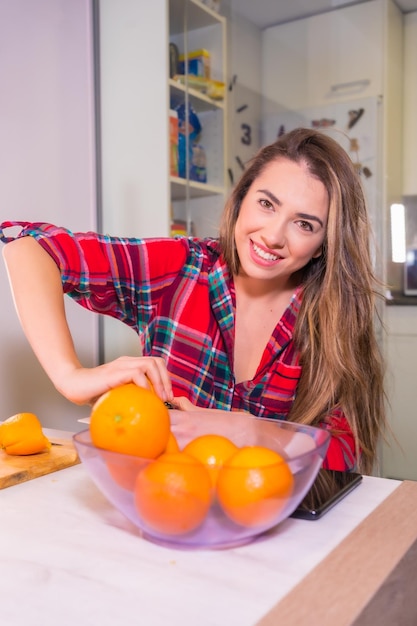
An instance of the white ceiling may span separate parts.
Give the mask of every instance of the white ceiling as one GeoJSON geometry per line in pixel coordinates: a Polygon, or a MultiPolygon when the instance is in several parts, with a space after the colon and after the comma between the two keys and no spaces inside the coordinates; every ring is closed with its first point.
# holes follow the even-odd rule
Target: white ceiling
{"type": "MultiPolygon", "coordinates": [[[[345,6],[359,3],[369,0],[230,0],[231,10],[235,11],[255,24],[262,29],[270,26],[300,18],[309,16],[345,6]]],[[[395,0],[395,2],[404,13],[417,11],[417,0],[395,0]]]]}

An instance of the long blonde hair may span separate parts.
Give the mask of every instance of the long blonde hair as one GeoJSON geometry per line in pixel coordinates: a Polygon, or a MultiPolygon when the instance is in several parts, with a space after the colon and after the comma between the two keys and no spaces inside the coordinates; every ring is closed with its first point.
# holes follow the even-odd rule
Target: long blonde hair
{"type": "Polygon", "coordinates": [[[385,426],[385,398],[383,382],[383,361],[376,337],[376,300],[379,284],[374,274],[370,252],[370,226],[365,198],[360,178],[349,156],[336,141],[320,131],[299,128],[284,135],[272,144],[261,149],[249,164],[235,188],[225,208],[220,228],[220,244],[225,259],[232,274],[237,275],[240,265],[234,239],[234,230],[242,201],[253,182],[270,162],[283,157],[298,163],[306,163],[310,173],[321,181],[327,190],[329,201],[328,223],[321,257],[312,260],[304,269],[302,302],[294,333],[294,340],[299,351],[302,371],[294,403],[289,416],[291,421],[315,425],[339,407],[346,416],[355,438],[360,470],[368,473],[373,469],[379,437],[385,426]]]}

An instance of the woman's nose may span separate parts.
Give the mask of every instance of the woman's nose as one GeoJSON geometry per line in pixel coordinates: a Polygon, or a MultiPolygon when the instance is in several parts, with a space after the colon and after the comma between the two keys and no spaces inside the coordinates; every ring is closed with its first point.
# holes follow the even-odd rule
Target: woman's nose
{"type": "Polygon", "coordinates": [[[269,223],[262,238],[265,245],[271,249],[278,248],[284,248],[286,241],[286,227],[284,222],[278,215],[273,221],[269,223]]]}

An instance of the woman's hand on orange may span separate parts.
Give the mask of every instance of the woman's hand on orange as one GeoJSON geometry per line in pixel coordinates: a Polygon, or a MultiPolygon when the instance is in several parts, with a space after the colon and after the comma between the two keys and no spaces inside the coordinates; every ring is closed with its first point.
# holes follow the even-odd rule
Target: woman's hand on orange
{"type": "Polygon", "coordinates": [[[141,387],[152,388],[163,401],[173,401],[173,395],[170,377],[163,359],[158,357],[140,357],[122,356],[108,363],[92,368],[75,367],[60,373],[59,381],[55,375],[55,385],[59,392],[72,402],[79,405],[91,404],[104,393],[115,387],[132,382],[141,387]]]}

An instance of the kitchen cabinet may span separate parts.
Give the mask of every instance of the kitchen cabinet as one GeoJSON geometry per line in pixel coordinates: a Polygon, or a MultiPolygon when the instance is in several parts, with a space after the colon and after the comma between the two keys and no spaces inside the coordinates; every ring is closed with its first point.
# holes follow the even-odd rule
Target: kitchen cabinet
{"type": "Polygon", "coordinates": [[[310,106],[323,106],[336,101],[381,96],[387,89],[385,72],[388,68],[391,51],[391,40],[396,38],[395,28],[401,12],[387,0],[372,0],[368,2],[346,7],[265,29],[263,36],[263,61],[264,69],[263,94],[270,105],[277,103],[287,108],[294,109],[310,106]]]}
{"type": "Polygon", "coordinates": [[[383,14],[378,3],[368,2],[315,16],[311,20],[308,31],[307,79],[308,99],[318,105],[322,105],[331,101],[346,100],[351,98],[377,96],[383,92],[383,78],[384,56],[380,53],[384,48],[384,25],[383,14]]]}
{"type": "Polygon", "coordinates": [[[387,373],[388,413],[389,423],[392,433],[388,438],[388,442],[382,446],[382,476],[394,478],[417,480],[417,401],[415,391],[416,387],[417,355],[417,306],[388,306],[386,312],[386,346],[385,353],[387,364],[387,373]]]}

